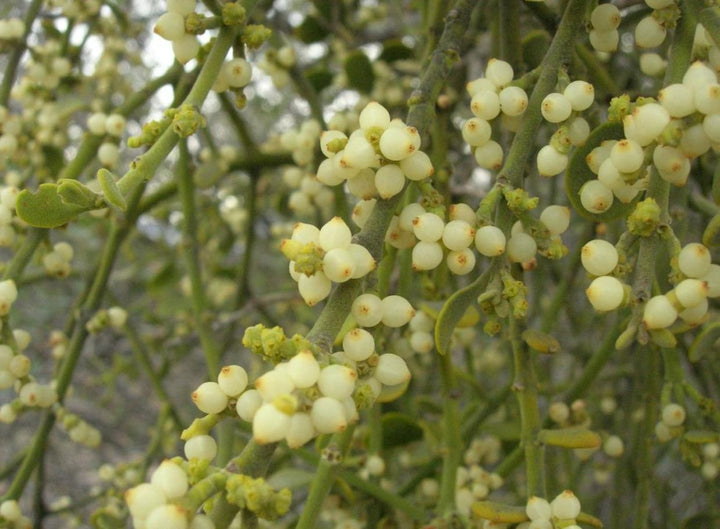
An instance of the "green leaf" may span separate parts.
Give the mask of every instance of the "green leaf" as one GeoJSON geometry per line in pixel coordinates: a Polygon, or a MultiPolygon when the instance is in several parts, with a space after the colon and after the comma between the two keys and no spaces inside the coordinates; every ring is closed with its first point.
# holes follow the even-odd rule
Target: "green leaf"
{"type": "Polygon", "coordinates": [[[332,84],[333,76],[331,72],[323,65],[318,65],[305,70],[304,75],[316,92],[320,92],[332,84]]]}
{"type": "Polygon", "coordinates": [[[328,34],[326,30],[316,17],[312,16],[307,16],[294,32],[297,38],[306,44],[322,41],[328,34]]]}
{"type": "Polygon", "coordinates": [[[590,430],[580,427],[570,427],[572,428],[552,429],[542,429],[538,434],[538,441],[545,444],[566,448],[579,449],[596,448],[600,446],[602,441],[600,436],[596,433],[590,430]]]}
{"type": "Polygon", "coordinates": [[[438,314],[435,329],[435,341],[437,349],[440,354],[446,354],[454,329],[465,315],[467,309],[474,300],[483,292],[487,285],[490,276],[486,273],[477,278],[474,282],[455,292],[446,302],[438,314]]]}
{"type": "Polygon", "coordinates": [[[381,420],[382,424],[383,444],[383,449],[391,448],[405,445],[423,438],[423,430],[417,423],[417,421],[408,415],[397,412],[390,412],[383,415],[381,420]]]}
{"type": "Polygon", "coordinates": [[[704,430],[687,430],[683,436],[684,440],[690,443],[697,444],[702,444],[713,443],[717,442],[720,438],[720,433],[712,431],[704,430]]]}
{"type": "Polygon", "coordinates": [[[720,513],[716,513],[714,514],[698,514],[684,520],[681,525],[681,529],[706,529],[718,526],[716,522],[720,521],[720,513]]]}
{"type": "Polygon", "coordinates": [[[714,322],[714,323],[706,325],[698,335],[690,346],[688,355],[691,362],[697,362],[710,350],[717,352],[720,348],[717,343],[720,338],[720,322],[714,322]]]}
{"type": "Polygon", "coordinates": [[[414,57],[414,53],[412,49],[404,44],[401,39],[389,39],[383,42],[383,50],[380,55],[379,59],[388,63],[389,63],[399,60],[411,59],[414,57]]]}
{"type": "Polygon", "coordinates": [[[525,506],[515,506],[492,501],[480,501],[473,503],[472,508],[473,514],[479,518],[489,520],[496,523],[507,524],[518,524],[528,520],[526,512],[525,506]]]}
{"type": "Polygon", "coordinates": [[[95,205],[81,205],[65,202],[59,193],[59,186],[53,183],[41,184],[37,192],[33,193],[26,189],[17,196],[16,211],[19,217],[31,226],[43,228],[55,228],[68,223],[81,213],[95,209],[95,205]]]}
{"type": "Polygon", "coordinates": [[[102,168],[97,172],[97,178],[100,183],[103,194],[107,202],[119,208],[123,211],[127,209],[127,204],[125,198],[118,188],[114,177],[112,173],[106,169],[102,168]]]}
{"type": "Polygon", "coordinates": [[[552,354],[557,353],[560,349],[560,344],[557,339],[550,335],[541,331],[534,329],[526,329],[522,334],[522,338],[528,346],[539,353],[548,354],[552,354]]]}
{"type": "Polygon", "coordinates": [[[281,468],[267,479],[268,484],[272,486],[275,490],[279,490],[283,488],[288,488],[292,490],[299,489],[308,485],[312,480],[315,473],[296,468],[281,468]]]}
{"type": "Polygon", "coordinates": [[[519,441],[521,436],[521,424],[517,419],[503,422],[485,424],[482,428],[483,433],[489,435],[499,438],[502,441],[519,441]]]}
{"type": "Polygon", "coordinates": [[[604,141],[609,140],[617,140],[624,137],[623,127],[620,123],[608,122],[601,125],[592,132],[584,145],[576,149],[570,158],[565,177],[566,193],[573,207],[581,216],[596,222],[608,222],[628,215],[632,210],[639,197],[627,204],[623,204],[616,197],[611,207],[606,211],[600,214],[588,212],[582,205],[579,193],[582,186],[588,181],[597,179],[597,175],[592,172],[588,166],[586,160],[587,155],[604,141]]]}
{"type": "Polygon", "coordinates": [[[355,50],[347,55],[344,65],[344,69],[350,86],[365,94],[371,92],[374,84],[374,72],[369,58],[360,50],[355,50]]]}
{"type": "Polygon", "coordinates": [[[550,45],[551,39],[550,35],[544,30],[536,30],[528,33],[522,40],[522,50],[523,60],[530,70],[540,65],[545,54],[550,45]]]}
{"type": "Polygon", "coordinates": [[[65,204],[75,205],[83,208],[88,207],[93,208],[98,207],[100,202],[102,201],[102,197],[80,182],[73,179],[60,179],[57,183],[57,193],[65,204]]]}

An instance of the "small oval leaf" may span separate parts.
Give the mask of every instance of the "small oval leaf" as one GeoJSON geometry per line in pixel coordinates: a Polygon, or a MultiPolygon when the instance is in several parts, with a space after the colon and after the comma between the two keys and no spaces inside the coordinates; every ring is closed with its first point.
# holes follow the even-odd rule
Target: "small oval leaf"
{"type": "Polygon", "coordinates": [[[525,506],[519,506],[509,505],[497,502],[489,501],[480,501],[473,503],[472,508],[473,513],[479,518],[498,523],[514,524],[521,523],[528,520],[525,506]]]}
{"type": "Polygon", "coordinates": [[[406,445],[412,442],[423,439],[423,431],[422,427],[418,425],[417,421],[410,416],[399,412],[390,412],[384,414],[381,419],[382,426],[383,448],[387,449],[406,445]]]}
{"type": "Polygon", "coordinates": [[[119,208],[123,211],[127,209],[127,204],[124,197],[118,188],[114,177],[112,173],[106,169],[102,168],[97,172],[97,178],[100,183],[103,194],[107,202],[119,208]]]}
{"type": "Polygon", "coordinates": [[[58,192],[58,186],[53,183],[45,183],[40,185],[38,191],[33,193],[26,189],[20,192],[17,198],[16,211],[19,217],[29,225],[41,228],[54,228],[66,224],[82,213],[94,209],[94,206],[83,206],[64,202],[58,192]]]}
{"type": "Polygon", "coordinates": [[[598,434],[590,430],[583,428],[564,428],[560,429],[543,429],[538,434],[538,441],[545,444],[559,447],[575,449],[582,449],[597,448],[601,445],[602,439],[598,434]]]}
{"type": "Polygon", "coordinates": [[[453,332],[465,315],[467,309],[470,305],[486,287],[490,276],[487,270],[472,283],[454,293],[446,302],[438,314],[435,329],[435,341],[437,349],[440,354],[446,354],[453,332]]]}
{"type": "Polygon", "coordinates": [[[701,444],[714,443],[720,441],[720,433],[712,431],[704,430],[687,430],[683,436],[684,440],[690,443],[697,444],[701,444]]]}
{"type": "Polygon", "coordinates": [[[552,354],[557,353],[560,349],[560,344],[557,339],[550,335],[535,329],[526,329],[522,334],[522,338],[530,348],[540,353],[547,354],[552,354]]]}
{"type": "Polygon", "coordinates": [[[604,141],[622,139],[624,135],[622,124],[614,122],[607,122],[596,128],[590,135],[585,144],[574,151],[569,161],[565,176],[566,193],[574,209],[582,216],[590,220],[598,222],[608,222],[629,214],[639,197],[627,204],[623,204],[616,198],[608,210],[600,214],[591,213],[584,208],[580,200],[580,188],[588,181],[597,179],[597,175],[593,173],[587,165],[586,158],[590,152],[604,141]]]}
{"type": "Polygon", "coordinates": [[[344,70],[348,80],[348,84],[352,87],[363,93],[371,93],[374,83],[375,77],[371,62],[365,53],[360,50],[355,50],[347,55],[344,65],[344,70]]]}

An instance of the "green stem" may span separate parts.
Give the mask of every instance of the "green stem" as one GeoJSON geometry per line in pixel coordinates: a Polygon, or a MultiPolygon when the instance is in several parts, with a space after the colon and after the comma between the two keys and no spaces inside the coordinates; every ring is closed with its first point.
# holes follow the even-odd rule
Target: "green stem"
{"type": "Polygon", "coordinates": [[[659,366],[657,351],[649,347],[642,347],[640,351],[642,369],[639,374],[640,381],[642,385],[643,405],[644,416],[639,429],[637,441],[637,450],[632,451],[635,455],[635,472],[638,480],[635,497],[634,514],[634,529],[648,529],[650,520],[650,500],[654,482],[653,478],[654,474],[653,458],[654,429],[658,414],[659,366]]]}
{"type": "Polygon", "coordinates": [[[440,483],[440,493],[437,508],[440,515],[447,515],[455,510],[456,477],[458,468],[462,459],[462,444],[458,397],[451,355],[445,354],[438,357],[441,374],[443,401],[443,456],[442,471],[440,483]]]}
{"type": "Polygon", "coordinates": [[[203,349],[208,374],[211,379],[216,378],[220,368],[220,351],[213,336],[209,323],[212,319],[206,312],[207,306],[199,257],[201,250],[197,235],[198,229],[198,223],[195,204],[195,188],[191,172],[189,152],[185,141],[180,141],[179,148],[180,154],[176,168],[178,187],[184,220],[183,225],[183,240],[181,245],[191,286],[191,298],[196,329],[203,349]]]}
{"type": "MultiPolygon", "coordinates": [[[[425,513],[415,503],[404,498],[400,495],[387,490],[375,483],[361,478],[355,472],[340,469],[336,471],[336,476],[349,484],[355,489],[364,493],[380,501],[389,507],[402,511],[413,520],[421,521],[425,519],[425,513]]],[[[314,453],[307,450],[300,450],[295,453],[310,464],[317,465],[320,463],[320,457],[314,453]]]]}
{"type": "MultiPolygon", "coordinates": [[[[148,82],[145,86],[128,97],[123,104],[116,108],[113,112],[127,117],[135,110],[149,100],[152,95],[164,85],[177,81],[182,71],[182,68],[177,62],[162,75],[148,82]]],[[[103,136],[86,133],[76,153],[59,174],[57,178],[77,179],[85,168],[94,160],[98,150],[104,139],[103,136]]]]}
{"type": "Polygon", "coordinates": [[[499,58],[511,64],[516,71],[521,70],[522,60],[522,48],[519,24],[519,14],[521,3],[519,0],[504,0],[498,2],[499,14],[498,12],[499,22],[498,28],[500,32],[500,56],[499,58]]]}
{"type": "Polygon", "coordinates": [[[127,321],[123,329],[130,342],[132,348],[136,359],[145,372],[149,379],[157,396],[168,408],[170,416],[179,430],[183,429],[183,422],[180,417],[164,387],[161,379],[155,371],[148,352],[143,342],[134,326],[127,321]]]}
{"type": "Polygon", "coordinates": [[[43,4],[43,0],[33,0],[30,4],[23,20],[25,28],[25,31],[19,42],[14,45],[8,59],[0,86],[0,106],[7,106],[10,94],[21,58],[27,47],[27,39],[31,31],[33,23],[39,12],[43,4]]]}
{"type": "MultiPolygon", "coordinates": [[[[308,497],[306,501],[301,515],[294,529],[315,529],[317,519],[322,509],[322,505],[335,480],[338,464],[337,462],[331,461],[327,458],[323,458],[319,463],[310,488],[308,497]]],[[[335,450],[342,456],[345,454],[352,439],[353,427],[351,426],[340,434],[335,434],[328,448],[335,450]]]]}
{"type": "MultiPolygon", "coordinates": [[[[85,327],[86,321],[99,309],[119,247],[136,219],[135,210],[145,186],[141,186],[133,191],[129,201],[128,213],[124,223],[113,222],[104,247],[96,273],[93,279],[86,298],[79,311],[79,315],[72,318],[79,319],[68,344],[67,352],[57,377],[56,391],[58,396],[58,401],[62,403],[66,394],[88,333],[85,327]]],[[[37,429],[26,455],[10,486],[3,496],[3,499],[16,499],[20,497],[45,448],[48,437],[56,418],[52,410],[48,410],[37,429]]]]}
{"type": "MultiPolygon", "coordinates": [[[[181,246],[191,286],[191,300],[196,330],[203,350],[209,378],[215,381],[220,370],[221,351],[211,327],[212,315],[207,312],[206,288],[203,284],[200,257],[201,250],[198,238],[198,222],[195,201],[195,188],[191,171],[191,163],[186,141],[179,142],[179,158],[176,170],[178,186],[184,219],[183,226],[183,240],[181,246]]],[[[224,422],[218,426],[219,441],[217,461],[222,464],[230,459],[233,440],[233,422],[224,422]]]]}
{"type": "Polygon", "coordinates": [[[510,340],[513,352],[515,375],[513,389],[516,393],[520,409],[521,427],[521,445],[525,456],[527,492],[528,497],[535,496],[546,497],[543,456],[544,449],[537,439],[541,425],[538,403],[537,379],[531,352],[520,336],[520,324],[512,316],[509,320],[510,340]]]}
{"type": "Polygon", "coordinates": [[[586,2],[582,0],[570,0],[550,46],[542,62],[542,72],[530,96],[527,109],[523,117],[523,125],[514,138],[503,167],[497,178],[499,182],[509,183],[520,188],[524,173],[534,150],[537,137],[537,131],[543,120],[541,113],[541,104],[544,98],[555,89],[558,71],[569,59],[577,33],[582,28],[586,2]]]}
{"type": "Polygon", "coordinates": [[[40,228],[29,228],[29,229],[22,244],[4,271],[2,276],[3,280],[12,279],[17,283],[20,279],[25,268],[32,258],[36,249],[42,240],[47,236],[48,230],[40,228]]]}
{"type": "MultiPolygon", "coordinates": [[[[224,60],[238,33],[238,28],[224,26],[220,31],[194,85],[182,104],[199,108],[202,104],[216,79],[224,60]]],[[[156,170],[177,143],[179,138],[172,127],[168,127],[149,150],[135,160],[130,169],[117,183],[119,189],[125,194],[153,176],[156,170]]]]}

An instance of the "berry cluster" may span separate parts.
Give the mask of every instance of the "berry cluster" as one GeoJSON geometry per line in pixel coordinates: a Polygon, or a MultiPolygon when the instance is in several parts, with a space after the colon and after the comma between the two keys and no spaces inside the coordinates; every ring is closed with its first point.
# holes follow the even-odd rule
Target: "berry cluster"
{"type": "Polygon", "coordinates": [[[492,129],[490,122],[502,114],[503,124],[510,130],[517,130],[520,118],[527,108],[528,102],[528,97],[524,89],[518,86],[509,85],[513,80],[514,73],[511,65],[504,61],[496,59],[490,59],[485,70],[485,76],[474,80],[467,84],[466,88],[471,98],[470,108],[475,117],[468,120],[463,124],[462,131],[463,140],[473,149],[475,159],[480,167],[491,170],[498,170],[502,165],[504,155],[502,147],[499,143],[491,139],[492,129]]]}
{"type": "Polygon", "coordinates": [[[60,242],[53,245],[53,250],[45,254],[42,259],[45,270],[48,275],[61,278],[66,277],[71,273],[71,262],[74,255],[73,247],[68,242],[60,242]]]}
{"type": "Polygon", "coordinates": [[[258,62],[258,67],[270,76],[273,83],[279,90],[290,84],[291,78],[289,71],[296,64],[296,55],[293,46],[283,46],[278,49],[269,49],[265,54],[258,62]]]}
{"type": "MultiPolygon", "coordinates": [[[[480,500],[486,499],[492,491],[496,490],[503,486],[504,481],[499,474],[489,472],[477,464],[470,464],[467,466],[459,466],[457,470],[456,479],[455,504],[458,512],[466,516],[470,516],[471,508],[473,503],[480,500]]],[[[476,447],[473,451],[480,451],[476,447]]],[[[426,483],[425,487],[430,487],[426,483]]]]}
{"type": "Polygon", "coordinates": [[[640,48],[654,48],[660,46],[665,40],[667,33],[667,28],[674,26],[679,14],[675,0],[645,0],[646,4],[653,9],[653,12],[639,21],[636,26],[634,35],[635,37],[635,44],[640,48]]]}
{"type": "Polygon", "coordinates": [[[596,51],[607,53],[614,52],[617,48],[619,41],[619,34],[618,30],[621,20],[621,16],[617,7],[610,3],[604,3],[596,6],[593,10],[590,17],[590,21],[589,42],[596,51]]]}
{"type": "Polygon", "coordinates": [[[569,83],[562,93],[554,92],[547,95],[541,105],[541,113],[545,120],[559,125],[549,144],[542,147],[537,154],[537,163],[538,173],[542,176],[554,176],[560,174],[566,169],[568,162],[568,153],[573,146],[580,146],[584,144],[590,134],[590,127],[587,121],[577,114],[590,108],[594,101],[594,86],[586,81],[577,80],[569,83]]]}
{"type": "Polygon", "coordinates": [[[554,529],[558,528],[569,529],[580,529],[576,522],[577,517],[580,515],[581,509],[580,502],[572,491],[565,490],[555,498],[552,502],[548,502],[546,499],[535,496],[529,498],[526,507],[526,514],[530,521],[522,523],[517,527],[520,529],[554,529]]]}
{"type": "Polygon", "coordinates": [[[25,32],[25,24],[21,19],[14,17],[0,20],[0,40],[7,41],[12,41],[21,39],[25,32]]]}
{"type": "Polygon", "coordinates": [[[195,35],[186,31],[186,19],[190,14],[195,12],[196,6],[196,0],[167,0],[167,12],[162,15],[156,23],[154,31],[161,37],[172,42],[172,46],[175,57],[181,64],[185,64],[195,57],[200,49],[200,43],[195,35]]]}
{"type": "Polygon", "coordinates": [[[317,173],[317,179],[324,184],[334,186],[346,182],[349,192],[361,199],[366,200],[376,197],[387,199],[398,194],[404,189],[406,179],[418,181],[433,175],[434,169],[428,156],[420,150],[421,139],[417,130],[398,119],[391,120],[388,110],[377,102],[371,102],[362,109],[359,116],[359,128],[351,133],[349,137],[341,130],[330,130],[323,132],[320,138],[320,148],[327,159],[320,164],[317,173]]]}
{"type": "Polygon", "coordinates": [[[125,500],[133,520],[134,527],[149,529],[209,529],[215,526],[206,515],[192,515],[177,502],[186,494],[189,488],[189,479],[184,467],[172,460],[164,460],[152,474],[149,483],[143,483],[125,491],[125,500]]]}
{"type": "Polygon", "coordinates": [[[684,186],[690,173],[691,161],[705,153],[720,142],[720,87],[716,73],[704,63],[699,61],[692,64],[685,74],[681,83],[671,84],[660,91],[656,102],[650,98],[644,98],[630,105],[627,99],[617,99],[618,118],[622,120],[625,139],[609,140],[592,150],[587,159],[588,166],[598,179],[589,181],[580,189],[580,197],[583,207],[592,213],[603,213],[611,207],[615,197],[624,203],[631,202],[647,185],[648,167],[656,171],[666,181],[677,186],[684,186]]]}
{"type": "Polygon", "coordinates": [[[4,527],[7,527],[11,529],[29,529],[33,527],[32,519],[23,515],[20,506],[16,500],[4,500],[0,505],[0,520],[4,527]]]}
{"type": "Polygon", "coordinates": [[[302,350],[285,362],[278,363],[274,368],[255,380],[254,389],[242,390],[236,396],[235,410],[242,419],[253,423],[253,438],[260,443],[286,441],[291,448],[302,446],[317,435],[344,431],[347,425],[358,420],[358,408],[368,407],[385,393],[391,393],[407,383],[410,377],[410,372],[403,358],[393,353],[376,354],[373,336],[359,327],[348,332],[343,339],[343,350],[334,353],[326,360],[319,361],[310,350],[302,350]]]}
{"type": "Polygon", "coordinates": [[[295,225],[291,239],[282,240],[281,249],[290,262],[289,268],[291,277],[298,283],[298,290],[307,304],[312,306],[326,298],[330,293],[333,282],[339,283],[363,277],[375,268],[375,260],[364,246],[353,243],[351,230],[340,217],[334,217],[319,229],[311,224],[299,223],[295,225]]]}
{"type": "Polygon", "coordinates": [[[94,112],[88,116],[86,123],[88,130],[92,135],[105,137],[103,142],[98,149],[98,159],[106,167],[114,167],[117,163],[119,156],[119,148],[117,142],[118,138],[122,138],[126,125],[126,118],[120,114],[112,113],[108,115],[102,112],[94,112]]]}

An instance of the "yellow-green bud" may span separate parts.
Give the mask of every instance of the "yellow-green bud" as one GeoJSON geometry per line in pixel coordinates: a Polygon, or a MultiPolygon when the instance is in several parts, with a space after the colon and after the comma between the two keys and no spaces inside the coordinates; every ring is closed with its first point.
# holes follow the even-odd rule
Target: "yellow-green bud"
{"type": "Polygon", "coordinates": [[[193,105],[185,104],[184,103],[173,117],[172,125],[174,130],[180,137],[184,138],[189,136],[196,132],[201,127],[205,127],[206,123],[205,119],[193,105]]]}
{"type": "Polygon", "coordinates": [[[222,10],[222,18],[223,24],[228,26],[244,24],[247,20],[247,16],[245,8],[237,2],[231,2],[223,5],[222,10]]]}
{"type": "Polygon", "coordinates": [[[636,205],[635,209],[627,219],[628,230],[635,235],[647,237],[654,234],[660,223],[660,217],[661,209],[653,198],[647,198],[636,205]]]}

